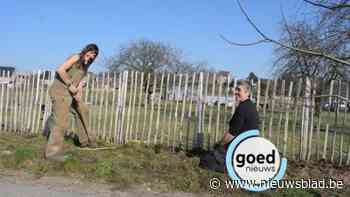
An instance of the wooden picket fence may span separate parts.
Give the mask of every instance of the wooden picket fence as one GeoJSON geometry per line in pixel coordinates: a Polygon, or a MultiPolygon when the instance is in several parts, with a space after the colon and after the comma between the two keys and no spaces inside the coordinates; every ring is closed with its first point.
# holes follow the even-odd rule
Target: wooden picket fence
{"type": "MultiPolygon", "coordinates": [[[[215,73],[147,73],[132,71],[125,71],[118,73],[109,73],[89,74],[86,79],[87,85],[84,92],[83,101],[89,105],[89,129],[97,134],[100,139],[108,142],[121,144],[136,140],[149,144],[162,144],[174,149],[212,148],[214,143],[219,141],[223,134],[228,128],[228,123],[237,105],[232,95],[232,90],[237,84],[237,80],[215,73]]],[[[252,87],[251,99],[256,103],[259,112],[261,135],[272,141],[279,149],[281,153],[289,159],[316,160],[327,160],[342,165],[350,165],[350,137],[348,129],[350,125],[347,118],[349,98],[349,83],[338,81],[325,82],[308,79],[278,80],[257,79],[251,81],[252,87]]],[[[13,132],[21,134],[40,134],[51,111],[51,103],[48,91],[54,77],[54,72],[43,72],[39,71],[28,73],[2,73],[2,82],[0,86],[0,114],[1,132],[13,132]]],[[[74,132],[74,121],[71,121],[71,128],[74,132]]]]}

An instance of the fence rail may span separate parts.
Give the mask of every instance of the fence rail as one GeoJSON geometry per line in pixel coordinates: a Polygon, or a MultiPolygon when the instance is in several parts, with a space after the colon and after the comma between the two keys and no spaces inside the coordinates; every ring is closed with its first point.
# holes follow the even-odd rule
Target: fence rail
{"type": "MultiPolygon", "coordinates": [[[[182,74],[166,73],[145,73],[133,71],[126,71],[119,73],[109,73],[89,74],[85,79],[87,83],[83,96],[83,101],[89,105],[89,127],[91,131],[96,133],[100,139],[113,143],[125,143],[131,140],[139,140],[149,144],[163,144],[173,149],[178,148],[190,149],[198,147],[209,149],[221,138],[235,109],[236,103],[231,94],[231,89],[237,85],[237,80],[217,73],[186,73],[182,74]]],[[[332,81],[328,84],[322,81],[308,79],[294,79],[290,81],[261,79],[251,80],[252,88],[251,99],[256,103],[260,116],[260,125],[261,135],[269,139],[278,147],[282,154],[290,159],[315,160],[324,159],[342,165],[350,165],[350,124],[348,120],[349,98],[349,84],[341,81],[332,81]]],[[[12,77],[9,73],[2,73],[2,77],[12,80],[1,80],[0,89],[0,114],[1,132],[14,132],[22,134],[40,134],[51,111],[51,102],[49,96],[49,87],[53,80],[53,73],[37,71],[29,73],[15,73],[12,77]]],[[[71,121],[71,129],[74,130],[74,121],[71,121]]]]}

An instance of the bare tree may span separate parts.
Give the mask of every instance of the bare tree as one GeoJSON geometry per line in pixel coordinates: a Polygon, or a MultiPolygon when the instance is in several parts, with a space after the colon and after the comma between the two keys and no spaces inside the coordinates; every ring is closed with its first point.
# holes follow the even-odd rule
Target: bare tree
{"type": "Polygon", "coordinates": [[[144,79],[143,88],[149,99],[153,89],[153,85],[154,79],[158,80],[158,85],[160,82],[160,77],[156,76],[159,72],[182,73],[190,73],[203,71],[204,72],[209,71],[207,64],[205,62],[193,63],[186,61],[181,50],[170,45],[162,42],[149,40],[145,39],[140,39],[142,40],[132,41],[121,46],[117,54],[113,55],[107,59],[105,64],[110,72],[119,72],[125,70],[132,70],[136,71],[143,72],[145,77],[144,79]],[[148,74],[150,74],[150,78],[148,78],[148,74]]]}
{"type": "MultiPolygon", "coordinates": [[[[347,79],[348,76],[346,71],[349,68],[342,64],[320,57],[288,49],[284,47],[278,46],[275,50],[276,61],[274,62],[274,66],[277,76],[288,76],[309,77],[314,79],[319,78],[330,81],[336,79],[347,79]]],[[[326,35],[317,24],[316,26],[303,21],[299,21],[292,24],[283,23],[282,34],[279,42],[284,43],[297,48],[313,49],[317,48],[325,53],[331,53],[340,55],[344,53],[344,43],[340,42],[336,39],[325,38],[326,35]]]]}
{"type": "Polygon", "coordinates": [[[125,45],[121,46],[117,54],[109,58],[108,62],[107,62],[109,70],[114,71],[119,71],[127,69],[134,70],[147,73],[166,69],[175,65],[180,64],[181,60],[180,57],[181,51],[168,45],[161,42],[154,41],[143,39],[137,41],[133,41],[125,45]]]}
{"type": "Polygon", "coordinates": [[[184,60],[183,56],[183,52],[179,49],[172,46],[161,42],[148,40],[146,39],[140,39],[142,40],[134,41],[130,42],[120,47],[120,49],[117,54],[110,57],[106,62],[108,69],[111,71],[134,70],[146,73],[161,72],[161,71],[185,73],[192,72],[202,71],[206,71],[208,67],[205,62],[195,63],[191,63],[184,60]]]}
{"type": "MultiPolygon", "coordinates": [[[[342,46],[344,50],[339,50],[333,53],[334,50],[329,51],[322,48],[306,45],[308,47],[302,46],[295,46],[288,42],[287,43],[279,41],[270,37],[263,32],[252,20],[249,16],[239,0],[236,0],[242,12],[251,26],[252,26],[261,38],[261,39],[254,42],[248,43],[241,43],[233,42],[221,35],[221,38],[233,45],[240,46],[253,46],[259,44],[266,43],[270,43],[275,44],[280,47],[300,53],[306,54],[312,56],[319,57],[333,62],[337,65],[341,64],[349,67],[350,65],[349,47],[350,31],[350,11],[349,7],[348,0],[336,0],[331,3],[322,3],[325,1],[316,1],[306,0],[307,3],[313,5],[322,9],[327,8],[324,10],[320,10],[316,18],[320,18],[318,27],[323,29],[319,32],[325,33],[324,39],[329,39],[330,43],[333,39],[337,38],[338,43],[345,42],[342,46]]],[[[335,43],[334,43],[334,48],[341,47],[335,43]]]]}

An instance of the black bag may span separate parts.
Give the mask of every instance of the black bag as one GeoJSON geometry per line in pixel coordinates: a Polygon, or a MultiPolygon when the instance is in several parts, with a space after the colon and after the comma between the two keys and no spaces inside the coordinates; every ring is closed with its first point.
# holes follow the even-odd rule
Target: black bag
{"type": "Polygon", "coordinates": [[[200,161],[199,165],[201,168],[213,171],[218,172],[224,173],[226,167],[225,164],[226,151],[224,146],[222,145],[217,144],[213,147],[215,148],[211,151],[208,151],[204,153],[200,156],[200,161]]]}

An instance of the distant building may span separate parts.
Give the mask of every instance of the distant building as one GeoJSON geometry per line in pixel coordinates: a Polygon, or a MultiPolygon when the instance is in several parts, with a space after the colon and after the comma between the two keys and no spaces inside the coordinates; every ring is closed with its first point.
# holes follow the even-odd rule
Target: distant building
{"type": "Polygon", "coordinates": [[[5,66],[0,66],[0,75],[1,77],[5,77],[6,76],[7,78],[8,73],[9,73],[11,77],[15,71],[15,67],[5,66]]]}
{"type": "Polygon", "coordinates": [[[0,66],[0,84],[12,84],[14,80],[13,77],[14,71],[15,73],[15,68],[13,67],[0,66]]]}
{"type": "Polygon", "coordinates": [[[56,74],[52,71],[48,70],[44,70],[44,71],[40,73],[40,79],[43,79],[44,77],[44,80],[50,80],[50,78],[51,76],[49,75],[54,74],[52,75],[56,74]]]}

